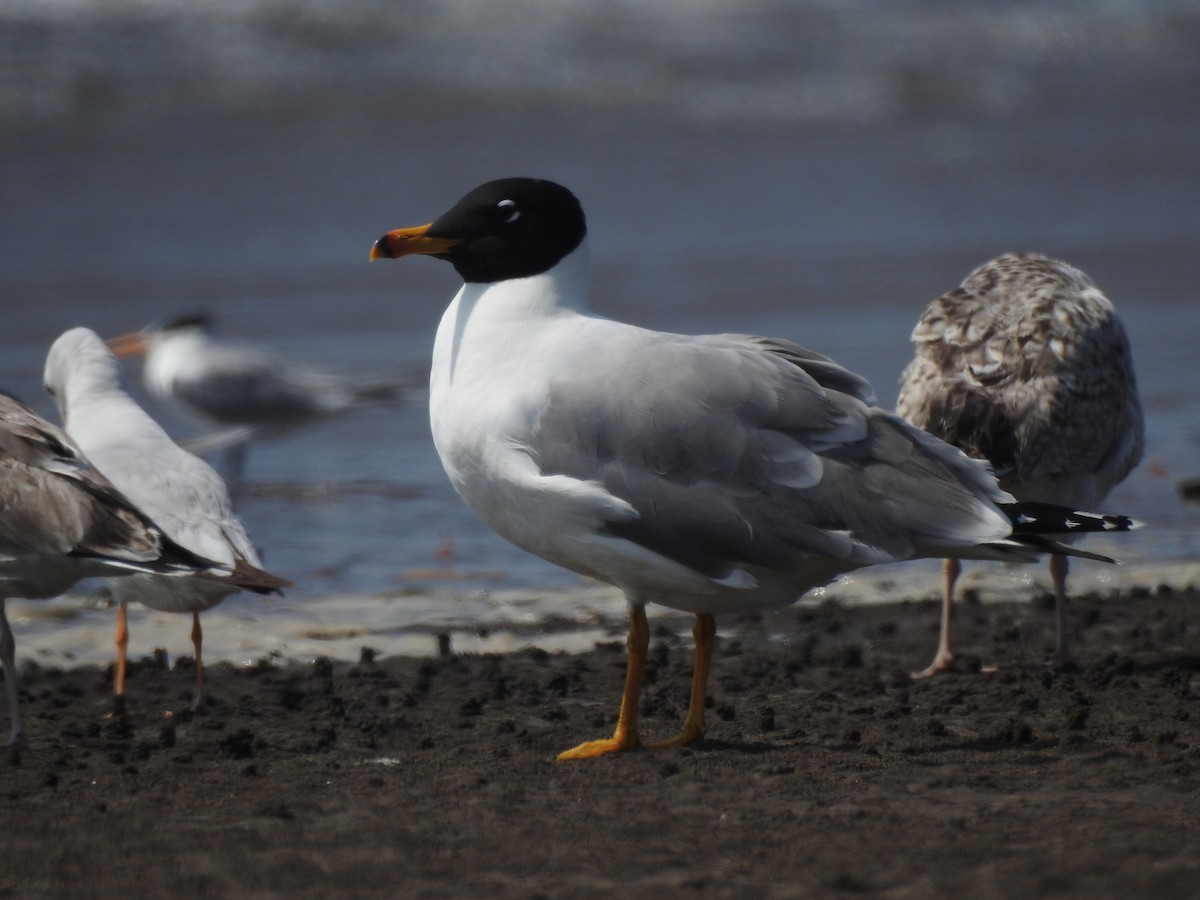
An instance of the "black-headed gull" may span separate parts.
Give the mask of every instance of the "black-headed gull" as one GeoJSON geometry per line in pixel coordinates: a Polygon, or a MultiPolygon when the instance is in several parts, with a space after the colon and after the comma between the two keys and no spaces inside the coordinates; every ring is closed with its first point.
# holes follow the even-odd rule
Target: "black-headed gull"
{"type": "Polygon", "coordinates": [[[551,562],[619,586],[631,605],[628,670],[615,734],[566,751],[560,759],[584,758],[639,747],[638,702],[649,635],[644,606],[655,603],[695,613],[696,661],[688,713],[679,736],[650,746],[679,746],[703,735],[707,674],[714,642],[714,613],[781,607],[843,573],[870,564],[922,557],[1028,558],[1055,546],[1045,534],[1067,529],[1068,510],[1022,510],[997,484],[988,467],[877,406],[868,383],[829,359],[786,341],[740,335],[691,336],[653,331],[596,316],[587,308],[588,254],[584,213],[571,191],[549,181],[517,178],[484,183],[430,225],[390,231],[376,242],[370,258],[427,254],[449,261],[465,282],[440,321],[433,352],[430,407],[434,443],[452,483],[467,503],[500,535],[551,562]]]}

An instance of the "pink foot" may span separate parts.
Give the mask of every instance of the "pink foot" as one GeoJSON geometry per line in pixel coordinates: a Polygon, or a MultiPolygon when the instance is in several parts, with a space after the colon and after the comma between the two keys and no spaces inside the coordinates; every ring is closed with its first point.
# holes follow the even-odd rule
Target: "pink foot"
{"type": "Polygon", "coordinates": [[[922,671],[910,673],[910,677],[915,680],[929,678],[939,674],[953,671],[953,665],[954,657],[952,653],[946,652],[939,652],[929,666],[922,671]]]}

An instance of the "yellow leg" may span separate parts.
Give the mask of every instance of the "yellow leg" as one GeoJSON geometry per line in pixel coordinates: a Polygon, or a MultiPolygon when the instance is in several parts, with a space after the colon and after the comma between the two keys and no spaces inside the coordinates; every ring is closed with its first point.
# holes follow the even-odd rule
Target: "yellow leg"
{"type": "Polygon", "coordinates": [[[127,649],[129,638],[126,615],[126,605],[123,601],[118,603],[117,618],[117,625],[115,641],[118,652],[114,682],[114,693],[118,696],[123,696],[125,688],[127,649]]]}
{"type": "Polygon", "coordinates": [[[202,643],[203,637],[198,612],[193,612],[193,625],[191,636],[195,651],[196,687],[196,692],[193,707],[198,708],[202,702],[205,692],[205,681],[202,660],[202,643]]]}
{"type": "Polygon", "coordinates": [[[627,672],[616,730],[611,738],[586,742],[558,755],[558,760],[588,759],[614,752],[638,749],[640,745],[637,723],[641,688],[649,640],[649,628],[643,605],[635,605],[631,608],[630,629],[627,641],[627,672]]]}
{"type": "Polygon", "coordinates": [[[914,679],[926,678],[942,672],[951,671],[953,658],[951,635],[953,614],[953,602],[956,583],[961,571],[961,563],[956,559],[946,558],[944,562],[944,596],[938,649],[932,662],[926,669],[911,674],[914,679]]]}
{"type": "Polygon", "coordinates": [[[715,642],[715,619],[710,613],[698,613],[693,631],[695,643],[695,656],[689,708],[681,732],[672,739],[646,744],[647,749],[667,749],[681,746],[699,739],[703,736],[705,729],[704,712],[707,693],[707,680],[712,660],[715,642]]]}

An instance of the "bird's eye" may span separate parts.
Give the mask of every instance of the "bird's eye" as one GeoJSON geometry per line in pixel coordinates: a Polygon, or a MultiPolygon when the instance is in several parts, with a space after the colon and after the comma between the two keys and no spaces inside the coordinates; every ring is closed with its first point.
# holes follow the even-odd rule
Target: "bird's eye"
{"type": "Polygon", "coordinates": [[[518,220],[521,214],[515,202],[511,200],[502,200],[497,205],[498,210],[504,218],[505,224],[510,224],[518,220]]]}

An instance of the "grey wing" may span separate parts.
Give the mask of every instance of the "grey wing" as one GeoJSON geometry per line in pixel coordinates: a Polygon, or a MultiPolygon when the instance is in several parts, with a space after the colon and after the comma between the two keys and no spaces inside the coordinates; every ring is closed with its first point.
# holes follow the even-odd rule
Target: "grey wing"
{"type": "Polygon", "coordinates": [[[869,405],[877,404],[877,397],[870,383],[864,378],[850,371],[826,356],[786,340],[748,335],[731,334],[718,337],[747,343],[776,355],[802,370],[823,388],[849,395],[869,405]]]}
{"type": "Polygon", "coordinates": [[[171,540],[199,557],[230,567],[239,555],[257,566],[257,558],[241,524],[234,514],[226,486],[218,474],[204,461],[179,447],[156,427],[144,443],[116,444],[92,449],[94,462],[126,495],[139,511],[155,523],[171,540]]]}
{"type": "Polygon", "coordinates": [[[672,337],[652,346],[630,348],[624,359],[607,358],[605,376],[583,365],[578,377],[555,385],[530,450],[542,472],[596,481],[637,510],[636,520],[610,523],[607,529],[718,580],[741,565],[800,572],[813,555],[843,560],[850,566],[907,558],[929,546],[973,544],[1009,533],[986,497],[1001,495],[986,469],[885,412],[867,406],[858,396],[871,394],[865,382],[830,361],[795,346],[733,335],[702,338],[672,337]],[[851,386],[853,394],[822,384],[851,386]]]}

